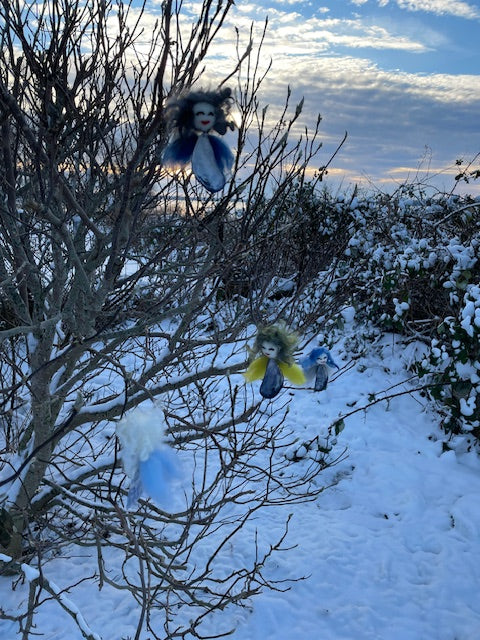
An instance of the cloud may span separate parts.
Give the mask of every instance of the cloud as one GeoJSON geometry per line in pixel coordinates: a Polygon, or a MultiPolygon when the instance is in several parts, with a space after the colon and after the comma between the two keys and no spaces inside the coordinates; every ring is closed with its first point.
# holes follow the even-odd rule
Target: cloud
{"type": "Polygon", "coordinates": [[[420,11],[434,13],[438,15],[452,15],[468,19],[476,19],[480,18],[480,10],[476,7],[467,2],[460,0],[396,0],[397,5],[401,8],[410,11],[420,11]]]}
{"type": "MultiPolygon", "coordinates": [[[[396,92],[403,94],[417,95],[427,99],[452,105],[457,104],[480,104],[480,76],[467,75],[409,73],[396,70],[390,71],[383,70],[366,58],[349,57],[323,57],[313,61],[307,59],[301,60],[297,59],[295,67],[295,75],[300,78],[302,83],[310,87],[334,87],[338,90],[348,89],[352,92],[367,89],[377,89],[383,93],[396,92]]],[[[286,72],[279,72],[279,75],[286,79],[286,72]]]]}
{"type": "MultiPolygon", "coordinates": [[[[428,49],[424,44],[407,37],[393,34],[380,25],[366,24],[360,20],[332,19],[321,20],[317,19],[308,20],[308,25],[302,35],[308,35],[311,42],[329,49],[338,46],[354,49],[363,49],[370,48],[380,50],[391,50],[415,52],[424,52],[428,49]]],[[[302,38],[304,50],[307,41],[302,38]]]]}
{"type": "MultiPolygon", "coordinates": [[[[397,69],[385,70],[364,56],[354,56],[352,50],[371,48],[393,49],[415,53],[426,51],[427,46],[408,37],[391,35],[384,27],[365,24],[358,20],[325,19],[311,18],[306,20],[297,14],[273,11],[260,57],[264,65],[272,61],[272,67],[267,80],[270,90],[275,90],[275,85],[284,87],[290,85],[308,88],[310,92],[315,88],[339,91],[347,89],[352,92],[368,88],[381,88],[385,92],[396,91],[450,104],[478,104],[480,93],[480,75],[470,75],[408,73],[397,69]],[[339,51],[352,51],[351,55],[339,51]]],[[[216,65],[217,74],[225,70],[233,64],[232,40],[223,32],[214,47],[214,56],[222,55],[224,69],[216,65]]],[[[243,24],[234,18],[234,24],[239,25],[240,34],[249,34],[250,22],[244,19],[243,24]]],[[[263,26],[257,23],[255,31],[258,38],[263,26]]],[[[432,43],[432,34],[427,30],[427,38],[432,43]]]]}
{"type": "MultiPolygon", "coordinates": [[[[321,136],[323,148],[311,171],[326,163],[347,130],[349,137],[332,165],[329,176],[337,182],[343,178],[345,183],[365,181],[367,175],[375,184],[428,172],[424,149],[431,149],[432,161],[437,167],[453,164],[457,156],[473,157],[480,109],[480,76],[471,74],[421,73],[382,67],[367,56],[382,59],[381,52],[401,53],[410,58],[450,46],[444,33],[434,31],[427,25],[419,26],[420,17],[401,22],[372,22],[372,16],[363,19],[359,16],[342,18],[316,11],[313,15],[300,15],[305,3],[276,2],[275,7],[251,1],[236,3],[215,40],[206,63],[206,70],[201,82],[213,85],[235,68],[237,30],[240,37],[240,49],[247,44],[252,26],[256,45],[260,41],[267,13],[269,21],[262,49],[253,51],[252,64],[258,54],[259,69],[264,72],[272,62],[272,67],[258,89],[259,109],[269,104],[267,117],[272,127],[277,124],[289,86],[292,91],[289,113],[294,113],[296,104],[305,97],[304,111],[294,132],[299,135],[314,127],[317,114],[322,113],[321,136]]],[[[389,0],[408,11],[424,9],[438,13],[459,4],[454,1],[428,0],[418,3],[413,0],[389,0]]],[[[253,83],[254,67],[244,64],[237,86],[253,83]]],[[[183,6],[195,12],[200,5],[190,2],[183,6]]],[[[387,5],[386,0],[374,0],[377,5],[387,5]]],[[[188,14],[183,23],[188,26],[188,14]]],[[[238,81],[233,78],[232,89],[238,81]]]]}
{"type": "MultiPolygon", "coordinates": [[[[429,13],[433,13],[437,15],[452,15],[467,19],[476,19],[480,18],[480,10],[475,6],[463,0],[391,0],[397,4],[399,8],[414,12],[419,11],[429,13]]],[[[368,3],[371,0],[350,0],[351,4],[361,7],[368,3]]],[[[390,0],[376,0],[378,6],[385,7],[389,4],[390,0]]]]}
{"type": "MultiPolygon", "coordinates": [[[[480,110],[480,75],[410,73],[397,69],[383,69],[366,56],[368,48],[391,49],[412,53],[421,53],[429,49],[426,43],[412,36],[394,35],[386,27],[362,22],[361,18],[351,19],[304,17],[298,13],[269,9],[269,25],[264,46],[260,55],[260,64],[266,65],[272,60],[272,67],[260,89],[260,104],[270,104],[268,116],[272,125],[278,117],[289,86],[293,92],[291,103],[293,107],[305,96],[304,117],[298,125],[299,135],[304,126],[312,127],[318,112],[323,116],[322,133],[325,154],[332,152],[346,130],[350,133],[347,143],[335,162],[348,175],[357,175],[360,169],[375,175],[393,166],[417,167],[426,146],[434,147],[434,152],[446,157],[460,153],[470,153],[475,137],[474,123],[480,110]],[[364,55],[355,55],[356,50],[364,55]]],[[[222,52],[222,59],[209,68],[213,76],[233,65],[231,41],[224,31],[216,45],[222,52]]],[[[249,4],[249,11],[237,12],[230,18],[243,34],[249,34],[253,5],[249,4]]],[[[262,10],[257,6],[254,15],[261,20],[262,10]]],[[[262,23],[254,25],[257,35],[262,31],[262,23]]],[[[432,33],[426,34],[418,34],[432,42],[432,33]]]]}
{"type": "MultiPolygon", "coordinates": [[[[396,34],[384,26],[363,21],[359,18],[353,19],[346,19],[312,16],[307,18],[295,11],[284,11],[272,8],[267,9],[250,4],[240,6],[229,18],[232,29],[236,26],[241,34],[249,34],[251,23],[255,21],[254,32],[258,39],[263,28],[262,17],[268,16],[268,28],[263,46],[262,57],[270,59],[285,59],[285,56],[309,56],[323,55],[350,50],[362,50],[393,51],[419,54],[431,51],[429,43],[421,41],[420,37],[404,34],[396,34]]],[[[220,46],[231,49],[232,41],[223,30],[216,42],[216,50],[220,46]]],[[[290,66],[297,63],[296,57],[293,61],[285,62],[290,66]]]]}
{"type": "Polygon", "coordinates": [[[275,3],[279,5],[287,5],[291,6],[296,5],[296,6],[300,5],[304,5],[311,6],[312,4],[313,3],[307,0],[275,0],[275,3]]]}
{"type": "MultiPolygon", "coordinates": [[[[480,80],[478,76],[439,74],[430,75],[381,70],[369,60],[351,57],[322,57],[316,60],[296,60],[294,71],[286,65],[275,65],[263,91],[262,98],[273,105],[281,104],[289,84],[293,88],[292,106],[305,96],[305,112],[296,132],[301,133],[303,123],[311,127],[318,112],[322,113],[321,137],[324,143],[317,166],[324,164],[342,138],[344,130],[348,131],[348,140],[334,162],[335,172],[330,171],[330,176],[338,180],[342,175],[346,182],[361,182],[368,176],[375,182],[416,175],[423,162],[426,148],[430,148],[437,164],[446,163],[453,164],[456,156],[472,157],[476,150],[477,115],[480,110],[480,80]],[[403,167],[401,174],[392,173],[397,167],[403,167]]],[[[272,108],[268,114],[274,119],[277,112],[272,108]]],[[[443,178],[447,183],[451,176],[446,172],[443,178]]]]}

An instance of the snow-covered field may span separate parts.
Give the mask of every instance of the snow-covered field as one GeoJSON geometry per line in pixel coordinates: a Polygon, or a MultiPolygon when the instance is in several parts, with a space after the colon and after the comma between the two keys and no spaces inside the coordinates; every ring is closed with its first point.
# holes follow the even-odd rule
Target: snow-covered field
{"type": "MultiPolygon", "coordinates": [[[[351,357],[342,340],[331,351],[340,368],[325,391],[316,393],[309,389],[284,389],[272,403],[292,398],[285,428],[294,429],[300,443],[326,434],[329,426],[341,415],[348,414],[333,453],[347,451],[340,463],[323,471],[318,480],[327,487],[314,501],[264,510],[247,526],[239,543],[230,550],[232,563],[250,555],[255,534],[281,537],[287,517],[292,514],[283,550],[273,556],[264,573],[270,580],[295,580],[290,583],[278,583],[279,591],[266,590],[242,608],[229,609],[211,618],[203,629],[205,637],[215,637],[235,626],[234,640],[478,640],[480,636],[480,462],[475,452],[444,450],[445,435],[439,430],[439,418],[420,394],[400,394],[412,388],[406,367],[414,346],[405,348],[392,335],[348,367],[351,357]],[[362,411],[375,399],[398,394],[387,401],[379,401],[362,411]]],[[[93,581],[86,580],[64,596],[66,606],[77,608],[85,629],[90,628],[93,637],[105,640],[124,640],[134,637],[139,613],[129,594],[105,586],[100,592],[93,581]]],[[[46,577],[59,588],[92,576],[95,571],[95,551],[77,548],[73,551],[66,547],[62,555],[45,564],[46,577]]],[[[53,600],[40,606],[35,631],[42,640],[80,640],[83,636],[72,620],[53,600]]],[[[0,608],[10,612],[28,596],[28,585],[17,583],[14,591],[10,590],[11,579],[1,578],[0,608]]],[[[0,621],[0,639],[12,640],[18,637],[18,624],[5,620],[0,621]]],[[[152,636],[145,631],[140,640],[150,640],[152,636]]]]}

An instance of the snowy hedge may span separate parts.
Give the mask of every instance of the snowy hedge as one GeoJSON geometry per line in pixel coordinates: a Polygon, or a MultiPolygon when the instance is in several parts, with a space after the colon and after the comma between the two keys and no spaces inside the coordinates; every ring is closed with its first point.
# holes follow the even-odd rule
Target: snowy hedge
{"type": "MultiPolygon", "coordinates": [[[[317,263],[317,274],[305,288],[302,303],[302,313],[308,312],[321,304],[326,312],[319,316],[319,326],[329,331],[341,318],[340,307],[332,303],[334,299],[345,308],[354,307],[357,321],[365,327],[374,325],[380,330],[400,333],[408,339],[423,341],[425,356],[411,366],[424,383],[432,385],[429,391],[432,398],[439,401],[445,430],[454,433],[469,431],[480,440],[480,198],[443,194],[428,196],[420,186],[404,185],[392,196],[381,193],[362,196],[358,193],[333,195],[326,191],[316,194],[308,188],[309,204],[305,211],[305,222],[310,231],[310,251],[322,258],[317,263]],[[334,257],[325,266],[325,257],[333,245],[335,249],[334,257]],[[316,211],[316,224],[312,226],[312,210],[316,211]]],[[[306,251],[304,242],[298,251],[306,251]]]]}
{"type": "Polygon", "coordinates": [[[352,296],[359,315],[369,319],[381,327],[424,341],[428,346],[426,356],[412,366],[423,379],[432,383],[431,396],[442,403],[443,425],[448,432],[472,431],[476,438],[480,437],[480,268],[480,199],[443,195],[428,199],[421,193],[413,194],[401,190],[393,197],[379,196],[362,200],[354,197],[344,212],[352,219],[352,231],[345,257],[349,269],[355,269],[352,296]]]}

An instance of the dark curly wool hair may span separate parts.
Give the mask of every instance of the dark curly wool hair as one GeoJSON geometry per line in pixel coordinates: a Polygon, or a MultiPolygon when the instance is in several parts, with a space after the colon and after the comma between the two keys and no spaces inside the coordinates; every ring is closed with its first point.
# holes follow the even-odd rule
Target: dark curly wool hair
{"type": "Polygon", "coordinates": [[[227,128],[234,129],[234,124],[228,118],[232,103],[231,91],[230,87],[217,90],[200,90],[183,92],[169,99],[166,105],[166,117],[168,125],[170,131],[177,130],[178,136],[183,137],[189,135],[194,131],[193,120],[194,119],[193,110],[194,105],[199,102],[206,102],[212,105],[215,109],[215,122],[213,129],[221,135],[225,135],[227,128]]]}

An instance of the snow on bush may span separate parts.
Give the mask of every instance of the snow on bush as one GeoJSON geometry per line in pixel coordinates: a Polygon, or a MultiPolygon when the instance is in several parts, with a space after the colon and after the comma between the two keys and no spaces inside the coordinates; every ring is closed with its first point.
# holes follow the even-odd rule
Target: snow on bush
{"type": "Polygon", "coordinates": [[[364,272],[358,272],[353,294],[364,316],[385,328],[428,342],[429,350],[427,356],[414,364],[414,369],[432,385],[431,396],[441,402],[444,415],[443,426],[449,432],[471,431],[480,438],[480,286],[480,265],[478,260],[480,239],[480,201],[441,195],[434,200],[423,197],[408,198],[401,193],[389,200],[382,206],[378,198],[367,200],[354,211],[355,223],[349,247],[350,268],[359,263],[365,266],[364,272]]]}
{"type": "Polygon", "coordinates": [[[343,312],[329,313],[335,306],[328,301],[339,297],[344,308],[354,308],[356,322],[365,328],[365,339],[373,326],[380,330],[397,332],[426,344],[426,356],[411,365],[425,383],[430,385],[429,394],[440,403],[445,431],[452,433],[470,432],[480,440],[480,198],[442,194],[428,196],[421,185],[402,185],[393,196],[381,193],[361,196],[358,192],[349,197],[344,194],[333,195],[323,192],[318,198],[318,211],[322,213],[322,219],[318,221],[318,231],[324,244],[331,238],[346,237],[345,247],[326,268],[322,268],[306,289],[302,310],[307,312],[321,299],[326,314],[319,316],[318,323],[327,333],[343,322],[343,312]]]}

